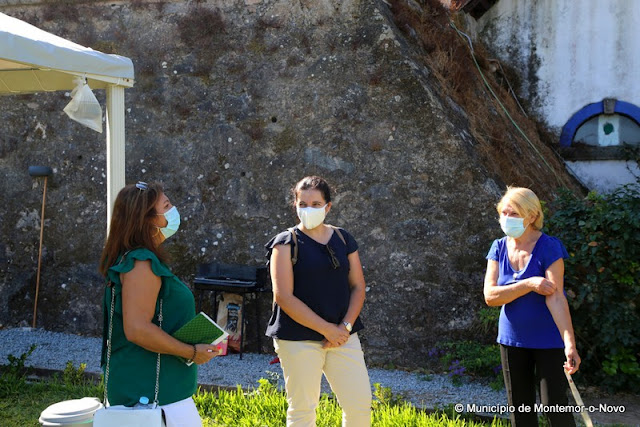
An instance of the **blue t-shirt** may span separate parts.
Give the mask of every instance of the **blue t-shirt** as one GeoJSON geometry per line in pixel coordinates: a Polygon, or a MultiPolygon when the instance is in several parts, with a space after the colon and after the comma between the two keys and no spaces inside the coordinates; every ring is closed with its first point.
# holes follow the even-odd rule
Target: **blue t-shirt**
{"type": "MultiPolygon", "coordinates": [[[[550,312],[547,307],[544,296],[532,291],[502,306],[500,315],[497,342],[508,346],[543,349],[554,348],[564,348],[564,342],[550,312]]],[[[498,261],[499,267],[498,286],[509,285],[521,280],[537,276],[544,277],[547,269],[557,260],[563,258],[568,258],[568,254],[564,246],[559,239],[547,235],[543,233],[535,244],[528,263],[522,270],[518,271],[513,269],[508,257],[507,240],[506,236],[494,241],[486,258],[490,260],[498,261]]]]}
{"type": "MultiPolygon", "coordinates": [[[[348,255],[356,251],[358,246],[354,238],[344,230],[340,229],[341,234],[345,239],[346,245],[334,231],[327,245],[323,245],[305,234],[296,227],[294,231],[296,235],[298,247],[298,259],[293,268],[294,278],[294,285],[293,294],[309,307],[312,311],[330,323],[337,324],[341,323],[348,310],[351,292],[348,280],[350,267],[348,259],[348,255]],[[327,246],[331,247],[340,265],[336,270],[333,266],[327,246]]],[[[296,341],[309,340],[320,341],[324,339],[323,335],[294,321],[275,303],[273,310],[265,335],[275,338],[296,341]]],[[[293,253],[293,242],[291,234],[288,230],[278,234],[265,245],[268,251],[266,257],[270,259],[273,247],[277,245],[290,245],[293,253]]],[[[364,328],[359,316],[353,324],[352,334],[364,328]]]]}

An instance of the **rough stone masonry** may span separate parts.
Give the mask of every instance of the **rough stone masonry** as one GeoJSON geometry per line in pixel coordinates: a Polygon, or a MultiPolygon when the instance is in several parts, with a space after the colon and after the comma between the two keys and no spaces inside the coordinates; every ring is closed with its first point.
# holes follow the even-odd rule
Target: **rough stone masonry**
{"type": "MultiPolygon", "coordinates": [[[[169,241],[173,270],[190,285],[198,263],[213,261],[264,266],[264,244],[276,233],[296,223],[288,195],[292,184],[307,174],[322,174],[335,188],[334,206],[327,221],[344,227],[358,239],[367,282],[367,298],[362,315],[366,328],[361,335],[369,362],[413,366],[426,365],[428,349],[441,340],[476,337],[476,313],[482,305],[484,258],[492,239],[500,235],[494,206],[506,184],[481,154],[462,117],[466,114],[441,92],[428,67],[416,56],[417,47],[395,26],[388,4],[380,0],[135,1],[50,2],[14,1],[0,3],[0,11],[91,48],[132,58],[136,72],[136,86],[126,91],[126,182],[161,180],[183,219],[180,232],[169,241]]],[[[47,165],[54,169],[47,192],[38,327],[97,336],[102,330],[100,307],[103,285],[96,268],[105,235],[106,197],[104,136],[71,121],[61,111],[71,98],[61,92],[4,97],[0,103],[0,166],[3,178],[0,183],[0,323],[7,327],[31,322],[36,279],[42,184],[27,174],[28,165],[47,165]]],[[[249,345],[257,351],[252,315],[254,304],[260,304],[263,329],[270,310],[271,294],[262,294],[247,307],[249,345]]],[[[531,170],[522,168],[524,184],[541,170],[533,160],[531,170]]],[[[545,183],[536,189],[550,195],[554,188],[545,183]]],[[[104,93],[95,92],[104,106],[104,93]]],[[[263,350],[272,346],[262,339],[263,350]]]]}

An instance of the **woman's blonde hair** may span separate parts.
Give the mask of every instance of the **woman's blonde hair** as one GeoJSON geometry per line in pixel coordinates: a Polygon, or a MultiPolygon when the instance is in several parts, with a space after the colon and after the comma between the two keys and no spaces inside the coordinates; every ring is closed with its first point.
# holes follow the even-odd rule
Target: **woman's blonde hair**
{"type": "Polygon", "coordinates": [[[544,218],[540,201],[534,192],[528,188],[518,187],[512,187],[508,186],[505,194],[497,205],[497,211],[500,215],[505,204],[510,204],[515,211],[523,218],[526,218],[533,214],[536,218],[531,225],[538,230],[542,229],[544,218]]]}

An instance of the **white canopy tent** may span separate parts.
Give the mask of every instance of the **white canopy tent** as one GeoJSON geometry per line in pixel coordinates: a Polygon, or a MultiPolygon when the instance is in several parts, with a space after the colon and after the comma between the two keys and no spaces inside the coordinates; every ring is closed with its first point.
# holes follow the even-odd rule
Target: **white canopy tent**
{"type": "Polygon", "coordinates": [[[72,90],[75,86],[74,79],[78,76],[86,78],[91,89],[106,89],[107,195],[107,228],[110,221],[112,207],[118,192],[125,184],[125,137],[124,114],[124,89],[134,85],[134,71],[132,61],[128,58],[116,55],[102,53],[77,44],[39,29],[21,20],[0,13],[0,95],[72,90]]]}

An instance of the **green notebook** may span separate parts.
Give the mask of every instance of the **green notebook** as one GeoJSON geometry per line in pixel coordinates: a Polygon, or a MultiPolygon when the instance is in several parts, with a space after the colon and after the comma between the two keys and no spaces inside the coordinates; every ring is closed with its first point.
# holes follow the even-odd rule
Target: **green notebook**
{"type": "MultiPolygon", "coordinates": [[[[218,325],[207,315],[203,312],[200,312],[191,320],[184,325],[174,333],[171,335],[175,338],[183,342],[190,344],[217,344],[229,335],[225,330],[218,325]]],[[[186,362],[186,359],[180,358],[182,360],[186,362]]]]}

